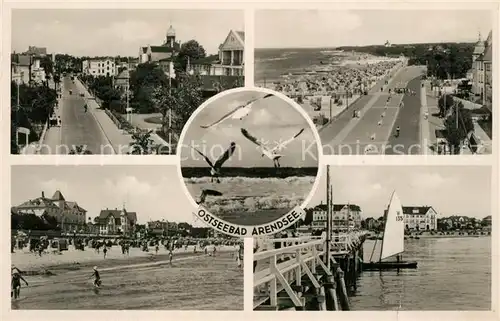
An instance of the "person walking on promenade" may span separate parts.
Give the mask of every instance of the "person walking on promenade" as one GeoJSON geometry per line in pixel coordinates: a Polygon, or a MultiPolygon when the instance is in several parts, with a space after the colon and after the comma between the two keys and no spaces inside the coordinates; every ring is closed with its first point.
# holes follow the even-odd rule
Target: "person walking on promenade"
{"type": "Polygon", "coordinates": [[[400,136],[400,128],[401,127],[397,126],[395,136],[396,138],[400,136]]]}

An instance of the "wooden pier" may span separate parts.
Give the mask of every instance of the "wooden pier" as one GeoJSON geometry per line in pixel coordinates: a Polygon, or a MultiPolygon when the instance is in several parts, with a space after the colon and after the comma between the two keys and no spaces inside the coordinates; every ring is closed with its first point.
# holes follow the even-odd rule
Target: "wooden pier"
{"type": "Polygon", "coordinates": [[[308,310],[343,311],[350,310],[347,288],[348,284],[353,281],[361,269],[362,247],[367,233],[363,231],[350,231],[339,234],[332,233],[331,241],[326,238],[308,236],[295,238],[268,239],[264,241],[263,250],[254,254],[254,310],[308,310]]]}

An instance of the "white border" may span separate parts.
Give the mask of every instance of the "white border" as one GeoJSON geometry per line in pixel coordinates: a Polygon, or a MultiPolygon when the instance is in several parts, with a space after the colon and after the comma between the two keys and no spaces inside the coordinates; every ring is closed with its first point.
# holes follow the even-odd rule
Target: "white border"
{"type": "MultiPolygon", "coordinates": [[[[1,319],[21,321],[33,320],[64,321],[68,319],[79,320],[106,320],[118,319],[135,321],[142,318],[155,320],[176,319],[215,321],[223,319],[248,320],[272,320],[301,321],[308,318],[319,320],[347,320],[351,321],[392,320],[412,320],[432,321],[455,320],[459,321],[488,320],[500,320],[498,288],[500,283],[498,278],[500,255],[499,249],[500,205],[498,198],[500,173],[498,169],[498,148],[500,113],[494,115],[493,132],[493,141],[496,147],[491,155],[483,155],[479,157],[460,156],[460,157],[410,155],[390,156],[371,155],[363,157],[337,156],[325,156],[322,165],[377,165],[381,166],[398,165],[402,166],[427,165],[452,166],[463,165],[492,166],[492,205],[491,214],[494,218],[492,229],[492,311],[353,311],[345,313],[340,312],[294,312],[264,313],[252,312],[253,278],[250,266],[252,261],[252,238],[245,239],[245,277],[244,292],[245,312],[241,311],[172,311],[168,310],[152,311],[81,310],[73,311],[48,310],[44,311],[31,310],[11,311],[9,300],[1,300],[1,319]]],[[[101,160],[90,154],[80,161],[61,155],[48,155],[41,158],[10,156],[10,85],[10,70],[11,34],[10,29],[11,9],[61,9],[65,8],[96,9],[112,8],[177,9],[245,9],[245,11],[257,9],[332,9],[371,10],[375,9],[392,10],[491,10],[494,17],[493,24],[493,34],[494,38],[493,51],[495,61],[500,61],[498,42],[500,38],[498,14],[498,0],[488,0],[479,2],[470,0],[442,0],[438,2],[431,0],[388,0],[384,1],[368,0],[361,2],[342,0],[331,0],[331,2],[307,2],[303,0],[252,0],[248,2],[237,3],[231,0],[218,0],[218,4],[200,0],[187,0],[169,3],[164,0],[152,0],[142,3],[132,0],[88,0],[84,2],[77,0],[54,0],[50,2],[39,0],[5,0],[0,6],[0,12],[3,12],[0,27],[2,31],[0,57],[1,66],[0,75],[0,117],[2,124],[0,130],[3,138],[0,142],[1,147],[2,183],[0,187],[1,207],[5,214],[10,210],[10,165],[57,165],[70,164],[134,165],[140,166],[176,164],[175,156],[163,156],[155,158],[133,158],[132,154],[125,157],[119,155],[101,160]]],[[[0,244],[5,250],[2,254],[2,282],[5,298],[8,297],[6,283],[10,273],[9,239],[5,236],[10,234],[10,221],[7,215],[2,215],[0,244]]],[[[253,57],[245,56],[245,79],[254,73],[253,57]]],[[[496,63],[492,66],[494,83],[500,83],[499,70],[496,63]]],[[[494,101],[498,107],[500,85],[493,88],[494,101]]],[[[246,37],[255,33],[253,29],[245,29],[246,37]]],[[[174,202],[171,210],[175,210],[174,202]]]]}
{"type": "MultiPolygon", "coordinates": [[[[306,121],[313,133],[318,152],[318,169],[316,177],[311,190],[308,195],[300,206],[303,210],[311,200],[318,188],[323,169],[323,153],[320,137],[315,125],[305,111],[293,100],[281,93],[268,89],[256,87],[241,87],[224,91],[208,99],[195,110],[184,126],[180,136],[176,152],[176,156],[178,159],[178,164],[177,169],[182,188],[184,192],[194,207],[200,209],[190,193],[185,183],[182,173],[182,151],[184,139],[191,124],[200,112],[205,108],[217,100],[228,95],[236,94],[242,92],[258,92],[267,94],[271,94],[285,101],[299,113],[306,121]]],[[[260,228],[277,223],[294,211],[294,208],[290,212],[273,221],[264,224],[256,225],[240,225],[228,222],[213,214],[212,215],[224,224],[242,229],[251,230],[260,228]]],[[[237,237],[240,236],[236,234],[230,234],[222,230],[211,226],[215,229],[222,233],[237,237]]],[[[289,226],[285,225],[282,229],[273,231],[273,235],[289,226]]],[[[300,219],[298,216],[295,221],[289,224],[294,223],[300,219]]],[[[266,234],[261,234],[258,236],[263,236],[266,234]]],[[[251,235],[246,235],[246,237],[251,237],[251,235]]]]}

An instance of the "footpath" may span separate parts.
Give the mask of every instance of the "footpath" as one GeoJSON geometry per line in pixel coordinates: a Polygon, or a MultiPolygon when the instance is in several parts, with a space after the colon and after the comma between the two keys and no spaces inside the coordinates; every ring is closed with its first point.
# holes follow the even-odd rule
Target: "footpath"
{"type": "MultiPolygon", "coordinates": [[[[61,110],[63,102],[62,96],[58,96],[56,105],[54,108],[54,113],[51,119],[57,119],[57,125],[50,125],[50,127],[48,123],[45,124],[41,134],[38,142],[34,142],[22,148],[20,153],[26,155],[31,155],[42,154],[46,155],[51,154],[57,154],[58,147],[61,143],[61,110]]],[[[49,81],[50,88],[54,88],[54,83],[51,81],[49,81]]],[[[62,81],[59,86],[62,89],[62,81]]],[[[64,90],[60,90],[61,94],[64,90]]]]}
{"type": "MultiPolygon", "coordinates": [[[[83,83],[79,79],[75,79],[75,82],[80,93],[83,93],[89,110],[95,118],[97,122],[100,126],[105,136],[113,148],[115,154],[126,154],[130,148],[130,143],[133,143],[132,135],[126,131],[119,128],[101,107],[83,83]]],[[[167,146],[169,145],[155,133],[152,133],[151,138],[156,145],[167,146]]]]}

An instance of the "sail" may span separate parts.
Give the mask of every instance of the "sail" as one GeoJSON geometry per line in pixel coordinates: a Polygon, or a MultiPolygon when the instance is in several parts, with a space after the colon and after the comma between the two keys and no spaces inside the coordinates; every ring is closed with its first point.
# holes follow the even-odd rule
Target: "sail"
{"type": "Polygon", "coordinates": [[[396,255],[404,251],[404,224],[403,213],[401,203],[396,193],[397,192],[393,192],[388,208],[385,214],[385,226],[382,244],[381,256],[380,259],[382,260],[389,257],[396,255]]]}

